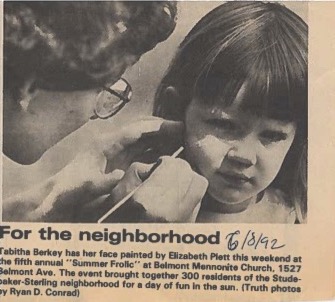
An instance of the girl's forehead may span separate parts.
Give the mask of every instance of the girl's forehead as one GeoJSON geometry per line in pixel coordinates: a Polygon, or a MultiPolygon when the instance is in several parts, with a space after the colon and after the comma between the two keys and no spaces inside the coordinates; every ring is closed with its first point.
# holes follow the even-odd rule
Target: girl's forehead
{"type": "Polygon", "coordinates": [[[222,117],[223,118],[229,115],[243,119],[269,119],[281,121],[285,123],[296,120],[292,115],[292,106],[287,102],[288,97],[284,95],[278,96],[278,100],[273,99],[272,95],[263,95],[256,92],[252,84],[246,79],[240,86],[235,89],[236,92],[226,94],[219,91],[215,94],[208,98],[205,96],[195,95],[195,101],[198,105],[200,110],[209,115],[215,116],[218,118],[222,117]]]}
{"type": "Polygon", "coordinates": [[[194,104],[194,108],[198,113],[201,116],[205,118],[222,119],[232,119],[240,123],[248,125],[255,124],[270,126],[276,128],[276,127],[285,128],[289,132],[295,128],[295,123],[293,122],[276,119],[255,113],[250,110],[245,110],[241,102],[238,100],[230,105],[226,105],[222,103],[218,102],[211,104],[205,104],[201,101],[195,100],[194,104]]]}
{"type": "MultiPolygon", "coordinates": [[[[200,98],[196,98],[205,105],[207,111],[213,114],[225,114],[227,111],[239,113],[247,112],[246,108],[249,107],[244,105],[251,100],[248,100],[249,95],[248,90],[248,85],[250,84],[246,80],[237,90],[236,94],[230,95],[224,97],[219,93],[215,96],[209,102],[206,100],[200,98]]],[[[249,113],[252,113],[250,109],[248,109],[249,113]]]]}
{"type": "Polygon", "coordinates": [[[230,105],[226,105],[220,102],[216,102],[212,104],[207,104],[204,106],[200,106],[203,107],[198,109],[204,112],[203,113],[207,116],[215,118],[228,118],[245,119],[243,120],[250,119],[258,119],[262,117],[258,115],[249,110],[245,110],[241,104],[240,102],[234,102],[230,105]]]}

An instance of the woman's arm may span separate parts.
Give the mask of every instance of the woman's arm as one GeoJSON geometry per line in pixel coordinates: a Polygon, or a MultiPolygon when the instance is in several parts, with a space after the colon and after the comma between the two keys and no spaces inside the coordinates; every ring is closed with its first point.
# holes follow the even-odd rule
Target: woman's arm
{"type": "Polygon", "coordinates": [[[53,178],[50,178],[42,183],[28,190],[8,198],[3,201],[3,221],[34,221],[33,217],[31,215],[38,207],[41,203],[50,193],[52,191],[55,184],[53,178]]]}
{"type": "Polygon", "coordinates": [[[3,203],[3,221],[17,221],[34,222],[51,221],[74,222],[79,217],[83,206],[98,197],[111,191],[125,173],[117,169],[111,173],[107,174],[101,172],[98,167],[96,158],[88,154],[82,154],[78,156],[61,171],[40,184],[28,190],[7,199],[3,203]]]}
{"type": "MultiPolygon", "coordinates": [[[[96,144],[92,145],[91,150],[80,154],[58,173],[37,186],[22,193],[7,199],[3,203],[3,221],[44,221],[79,222],[83,218],[81,214],[84,206],[99,197],[110,193],[115,186],[124,175],[120,168],[127,170],[133,159],[139,152],[143,152],[157,137],[165,137],[169,135],[177,137],[182,135],[183,124],[179,122],[166,121],[158,118],[151,117],[136,122],[107,135],[97,138],[96,144]],[[110,168],[112,173],[106,173],[106,167],[110,168]]],[[[96,222],[94,213],[96,209],[92,209],[92,215],[84,217],[86,221],[96,222]]]]}

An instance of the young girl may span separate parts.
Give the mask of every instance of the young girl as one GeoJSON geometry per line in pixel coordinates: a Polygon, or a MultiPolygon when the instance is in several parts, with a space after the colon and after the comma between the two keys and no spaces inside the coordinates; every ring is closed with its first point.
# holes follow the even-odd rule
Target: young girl
{"type": "Polygon", "coordinates": [[[303,20],[283,5],[276,3],[248,2],[234,2],[224,3],[212,11],[199,21],[181,44],[170,66],[157,91],[154,107],[154,115],[168,119],[185,121],[185,158],[195,171],[207,178],[209,185],[196,222],[292,223],[305,221],[306,215],[307,107],[307,49],[308,29],[303,20]]]}

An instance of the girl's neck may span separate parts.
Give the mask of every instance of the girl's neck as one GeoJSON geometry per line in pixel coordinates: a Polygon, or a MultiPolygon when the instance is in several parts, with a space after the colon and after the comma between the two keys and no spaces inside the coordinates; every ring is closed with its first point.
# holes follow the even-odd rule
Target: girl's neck
{"type": "Polygon", "coordinates": [[[201,210],[205,211],[212,212],[227,214],[237,213],[245,211],[248,207],[254,204],[259,202],[263,197],[265,192],[261,192],[261,193],[248,199],[247,200],[236,203],[230,203],[222,201],[218,201],[212,197],[208,194],[206,194],[204,198],[202,203],[201,210]]]}

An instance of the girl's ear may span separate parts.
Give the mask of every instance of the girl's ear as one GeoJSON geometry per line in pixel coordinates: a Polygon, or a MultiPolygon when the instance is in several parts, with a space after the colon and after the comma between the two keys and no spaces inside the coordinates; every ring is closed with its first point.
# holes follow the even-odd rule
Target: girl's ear
{"type": "Polygon", "coordinates": [[[159,115],[165,118],[170,120],[183,121],[184,119],[184,106],[182,98],[179,93],[177,89],[173,86],[170,86],[166,87],[162,95],[160,110],[159,115]]]}

